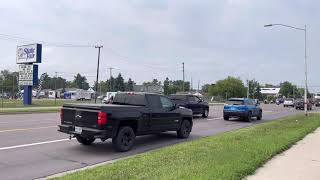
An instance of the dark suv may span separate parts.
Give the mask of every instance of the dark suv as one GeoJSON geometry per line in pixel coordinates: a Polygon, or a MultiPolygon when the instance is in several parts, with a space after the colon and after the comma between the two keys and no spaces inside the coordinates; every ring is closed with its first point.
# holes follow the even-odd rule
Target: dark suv
{"type": "MultiPolygon", "coordinates": [[[[298,109],[303,110],[304,110],[304,99],[299,99],[295,101],[295,107],[298,111],[298,109]]],[[[307,110],[312,110],[312,104],[308,99],[307,102],[307,110]]]]}
{"type": "Polygon", "coordinates": [[[189,95],[173,94],[175,95],[170,95],[169,98],[178,106],[187,108],[192,110],[193,112],[193,114],[201,114],[203,118],[204,117],[208,117],[209,113],[209,107],[208,103],[203,100],[197,96],[193,95],[189,95]]]}

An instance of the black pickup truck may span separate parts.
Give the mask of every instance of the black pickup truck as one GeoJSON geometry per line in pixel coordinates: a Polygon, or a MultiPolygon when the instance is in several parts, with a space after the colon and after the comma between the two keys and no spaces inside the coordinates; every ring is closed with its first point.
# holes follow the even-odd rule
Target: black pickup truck
{"type": "Polygon", "coordinates": [[[188,138],[192,129],[193,121],[192,111],[188,109],[176,106],[170,99],[162,95],[147,93],[118,93],[115,97],[112,104],[65,104],[61,110],[61,124],[58,131],[69,134],[77,139],[82,145],[90,145],[97,139],[104,141],[109,138],[112,138],[112,142],[115,150],[123,152],[130,150],[134,143],[136,136],[159,133],[167,131],[176,131],[179,138],[188,138]]]}

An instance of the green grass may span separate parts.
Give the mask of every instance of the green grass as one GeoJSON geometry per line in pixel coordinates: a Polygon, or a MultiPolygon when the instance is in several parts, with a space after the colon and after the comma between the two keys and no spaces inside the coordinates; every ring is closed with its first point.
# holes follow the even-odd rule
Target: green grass
{"type": "Polygon", "coordinates": [[[61,108],[61,106],[57,106],[59,107],[31,107],[27,108],[29,107],[21,108],[5,108],[1,109],[0,107],[0,114],[9,114],[26,113],[44,113],[55,112],[59,112],[59,111],[61,108]]]}
{"type": "Polygon", "coordinates": [[[33,99],[32,101],[32,105],[28,105],[26,106],[24,105],[22,100],[14,100],[4,99],[2,104],[2,100],[0,100],[0,108],[12,108],[29,107],[44,107],[57,106],[61,106],[65,103],[91,103],[94,101],[78,101],[74,100],[58,99],[57,98],[56,103],[54,99],[33,99]]]}
{"type": "Polygon", "coordinates": [[[147,179],[218,179],[224,180],[235,179],[241,179],[255,172],[255,170],[275,155],[286,150],[297,141],[301,140],[304,136],[313,131],[320,126],[320,114],[312,114],[308,117],[304,117],[303,115],[299,115],[266,123],[260,124],[214,136],[208,137],[173,145],[155,150],[124,160],[117,161],[111,164],[100,166],[59,177],[54,179],[72,180],[85,179],[147,179]]]}

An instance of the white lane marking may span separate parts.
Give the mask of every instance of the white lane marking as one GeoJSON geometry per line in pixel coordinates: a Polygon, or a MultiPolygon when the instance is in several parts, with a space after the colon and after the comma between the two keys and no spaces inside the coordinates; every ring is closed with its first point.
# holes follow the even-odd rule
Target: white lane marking
{"type": "Polygon", "coordinates": [[[5,147],[1,147],[0,150],[4,150],[13,149],[25,147],[40,145],[53,143],[67,141],[71,139],[60,139],[58,140],[49,141],[39,142],[35,143],[27,144],[12,146],[5,147]]]}
{"type": "Polygon", "coordinates": [[[30,128],[18,129],[14,129],[0,130],[0,133],[8,132],[21,131],[35,130],[42,129],[51,128],[55,128],[53,127],[57,128],[57,125],[55,125],[53,126],[39,127],[34,128],[30,128]]]}

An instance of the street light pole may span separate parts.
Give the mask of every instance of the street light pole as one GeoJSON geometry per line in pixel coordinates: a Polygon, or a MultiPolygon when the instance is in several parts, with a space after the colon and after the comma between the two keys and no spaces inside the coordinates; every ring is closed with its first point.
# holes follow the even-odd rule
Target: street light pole
{"type": "Polygon", "coordinates": [[[308,91],[307,82],[307,33],[306,24],[305,26],[305,30],[304,28],[305,36],[305,57],[304,61],[305,67],[305,88],[304,97],[304,101],[305,105],[304,103],[305,116],[309,115],[307,113],[307,89],[308,91]]]}
{"type": "Polygon", "coordinates": [[[307,28],[305,24],[304,28],[300,28],[296,27],[283,24],[266,24],[268,25],[264,25],[264,27],[279,26],[281,26],[297,30],[304,31],[304,38],[305,40],[304,44],[305,48],[304,49],[305,53],[304,64],[305,68],[304,66],[305,72],[305,81],[304,98],[304,106],[305,116],[307,116],[308,115],[307,110],[307,88],[308,90],[307,83],[307,28]]]}

